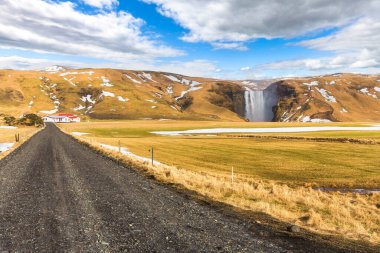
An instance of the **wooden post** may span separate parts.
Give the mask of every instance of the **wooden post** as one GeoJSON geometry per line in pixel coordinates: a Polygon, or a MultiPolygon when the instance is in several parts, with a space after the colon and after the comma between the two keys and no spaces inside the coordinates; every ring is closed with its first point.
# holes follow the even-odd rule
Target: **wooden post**
{"type": "Polygon", "coordinates": [[[120,154],[121,152],[121,144],[119,139],[118,144],[118,150],[120,154]]]}

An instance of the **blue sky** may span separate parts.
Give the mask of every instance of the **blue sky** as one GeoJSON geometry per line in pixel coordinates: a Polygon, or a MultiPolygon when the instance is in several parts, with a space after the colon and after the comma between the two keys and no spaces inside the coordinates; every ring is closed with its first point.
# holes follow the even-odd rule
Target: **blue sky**
{"type": "Polygon", "coordinates": [[[308,75],[317,75],[326,73],[347,72],[379,73],[380,53],[378,47],[380,23],[377,13],[380,9],[379,1],[365,0],[338,0],[334,1],[318,0],[285,2],[278,0],[259,1],[255,0],[211,0],[206,2],[199,0],[76,0],[69,1],[51,0],[17,1],[5,0],[0,8],[4,14],[0,19],[0,68],[39,69],[52,65],[63,65],[73,67],[104,67],[164,71],[193,75],[235,79],[249,79],[308,75]]]}

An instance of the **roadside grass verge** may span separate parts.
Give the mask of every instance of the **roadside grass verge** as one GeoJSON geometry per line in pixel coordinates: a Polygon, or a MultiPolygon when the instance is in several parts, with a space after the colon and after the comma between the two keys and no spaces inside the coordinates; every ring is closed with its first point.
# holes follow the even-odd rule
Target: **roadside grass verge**
{"type": "Polygon", "coordinates": [[[21,145],[35,134],[43,128],[27,127],[19,127],[21,128],[9,129],[0,129],[0,143],[15,143],[10,150],[4,152],[0,152],[0,159],[4,158],[7,155],[21,145]],[[15,134],[19,134],[20,138],[20,142],[15,142],[15,134]]]}
{"type": "Polygon", "coordinates": [[[210,199],[228,204],[244,210],[256,212],[263,212],[282,221],[298,225],[309,230],[325,234],[333,234],[349,239],[366,241],[375,244],[380,242],[380,194],[361,195],[352,193],[345,194],[337,193],[328,193],[314,190],[310,187],[298,186],[290,187],[285,184],[281,184],[274,181],[249,178],[240,174],[236,175],[233,182],[230,175],[220,173],[189,170],[162,164],[151,165],[133,157],[105,149],[96,141],[86,138],[75,136],[78,140],[85,143],[94,149],[106,155],[114,158],[125,165],[142,170],[152,175],[159,181],[180,186],[196,192],[210,199]]]}

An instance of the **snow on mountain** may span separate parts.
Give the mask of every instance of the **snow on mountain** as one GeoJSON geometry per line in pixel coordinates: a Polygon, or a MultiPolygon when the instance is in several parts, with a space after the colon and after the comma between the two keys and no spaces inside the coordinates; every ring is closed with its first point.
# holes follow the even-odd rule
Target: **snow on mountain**
{"type": "Polygon", "coordinates": [[[330,93],[326,90],[321,88],[322,89],[316,88],[319,92],[326,100],[327,101],[332,103],[336,103],[337,101],[335,97],[329,94],[330,93]]]}
{"type": "Polygon", "coordinates": [[[47,67],[43,70],[46,72],[50,72],[55,73],[60,71],[64,71],[65,69],[64,67],[60,66],[49,66],[51,67],[47,67]]]}

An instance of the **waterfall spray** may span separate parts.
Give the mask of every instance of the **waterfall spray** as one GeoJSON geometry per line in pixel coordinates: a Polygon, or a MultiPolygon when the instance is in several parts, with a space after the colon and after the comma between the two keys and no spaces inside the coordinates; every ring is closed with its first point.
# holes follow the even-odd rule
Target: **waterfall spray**
{"type": "Polygon", "coordinates": [[[246,87],[245,96],[245,116],[249,121],[258,122],[272,121],[273,117],[272,107],[277,103],[277,95],[271,89],[265,90],[253,90],[250,88],[246,87]]]}

